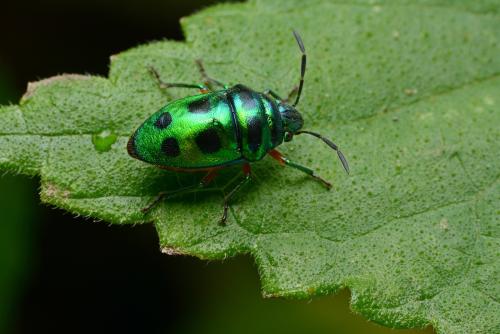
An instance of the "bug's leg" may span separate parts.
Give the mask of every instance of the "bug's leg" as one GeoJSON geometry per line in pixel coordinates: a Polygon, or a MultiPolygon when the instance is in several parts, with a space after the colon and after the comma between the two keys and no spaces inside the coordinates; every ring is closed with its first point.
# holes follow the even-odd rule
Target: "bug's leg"
{"type": "Polygon", "coordinates": [[[266,95],[270,95],[276,99],[282,101],[284,100],[277,94],[277,93],[270,89],[266,89],[263,93],[266,95]]]}
{"type": "Polygon", "coordinates": [[[159,73],[154,67],[150,66],[151,67],[148,67],[151,73],[155,78],[159,85],[160,89],[166,89],[175,87],[184,88],[189,88],[198,89],[203,93],[205,93],[209,91],[208,87],[204,85],[200,84],[196,84],[174,83],[170,83],[164,82],[161,78],[159,73]]]}
{"type": "Polygon", "coordinates": [[[224,197],[223,210],[223,214],[220,221],[219,220],[219,224],[224,225],[227,219],[227,214],[229,207],[229,201],[241,188],[243,186],[251,180],[251,169],[250,164],[246,163],[243,166],[244,179],[243,179],[224,197]]]}
{"type": "Polygon", "coordinates": [[[224,89],[228,89],[230,87],[229,86],[215,79],[208,76],[204,67],[203,63],[201,59],[197,59],[196,62],[197,65],[200,73],[204,80],[205,85],[209,86],[211,84],[217,86],[219,86],[224,89]]]}
{"type": "Polygon", "coordinates": [[[216,177],[217,173],[217,169],[212,169],[200,180],[199,184],[183,188],[168,192],[160,192],[150,204],[141,210],[142,212],[146,213],[156,206],[159,202],[165,198],[170,198],[176,196],[194,191],[205,187],[216,177]]]}
{"type": "Polygon", "coordinates": [[[283,102],[288,103],[291,98],[295,95],[296,95],[299,89],[299,87],[297,84],[289,93],[287,96],[287,98],[283,100],[283,102]]]}
{"type": "Polygon", "coordinates": [[[309,175],[315,179],[323,184],[328,190],[332,187],[331,183],[330,183],[319,176],[315,174],[313,170],[309,168],[296,163],[283,156],[280,152],[274,149],[268,152],[269,155],[276,160],[282,165],[285,166],[289,166],[299,170],[309,175]]]}
{"type": "Polygon", "coordinates": [[[276,99],[283,102],[288,103],[288,102],[292,96],[294,96],[298,91],[299,87],[297,86],[295,86],[288,94],[286,99],[282,99],[277,93],[270,89],[265,90],[263,94],[270,95],[276,99]]]}
{"type": "Polygon", "coordinates": [[[166,192],[162,192],[158,193],[158,194],[153,201],[149,203],[146,207],[145,207],[140,210],[144,213],[147,213],[157,205],[165,198],[169,198],[173,196],[188,192],[192,190],[197,188],[196,184],[195,186],[192,186],[183,188],[173,191],[166,192]]]}

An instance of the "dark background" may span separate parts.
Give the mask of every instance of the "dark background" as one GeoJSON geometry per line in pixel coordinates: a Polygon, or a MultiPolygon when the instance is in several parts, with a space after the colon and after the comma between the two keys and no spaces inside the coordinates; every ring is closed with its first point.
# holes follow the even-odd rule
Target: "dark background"
{"type": "MultiPolygon", "coordinates": [[[[346,290],[336,297],[317,298],[312,301],[265,300],[261,298],[257,271],[252,259],[244,256],[222,262],[208,262],[189,257],[163,255],[159,252],[158,239],[153,226],[114,226],[74,217],[70,214],[40,204],[37,194],[39,179],[5,174],[0,180],[0,250],[1,282],[0,331],[4,328],[7,333],[83,333],[96,332],[123,333],[393,333],[419,333],[424,331],[393,331],[369,322],[350,311],[348,306],[349,294],[346,290]]],[[[28,82],[63,73],[85,73],[107,76],[109,56],[143,43],[164,38],[183,40],[178,19],[217,1],[167,1],[145,0],[139,2],[125,1],[64,1],[50,0],[42,2],[20,1],[1,5],[0,13],[0,104],[17,103],[28,82]]]]}

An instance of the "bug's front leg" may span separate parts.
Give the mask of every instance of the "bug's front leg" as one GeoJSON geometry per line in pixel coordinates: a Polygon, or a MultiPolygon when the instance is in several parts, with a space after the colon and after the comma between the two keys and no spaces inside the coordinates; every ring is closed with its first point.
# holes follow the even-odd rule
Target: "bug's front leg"
{"type": "Polygon", "coordinates": [[[315,172],[311,169],[302,165],[296,163],[283,156],[280,152],[274,149],[268,152],[269,155],[276,160],[282,165],[286,165],[299,170],[309,175],[315,179],[320,182],[329,190],[332,188],[332,184],[321,177],[315,174],[315,172]]]}
{"type": "Polygon", "coordinates": [[[263,93],[267,95],[269,95],[276,99],[285,103],[289,103],[288,102],[291,98],[294,95],[298,92],[299,86],[295,86],[289,93],[285,99],[282,99],[277,93],[270,89],[266,89],[263,93]]]}
{"type": "Polygon", "coordinates": [[[284,101],[283,100],[277,93],[270,89],[266,89],[263,93],[266,95],[269,95],[276,99],[280,101],[284,101]]]}
{"type": "Polygon", "coordinates": [[[224,197],[223,208],[223,214],[220,221],[219,220],[219,224],[224,225],[227,219],[227,214],[229,207],[229,200],[247,183],[251,180],[251,169],[250,164],[246,163],[244,163],[242,170],[243,168],[244,178],[224,197]]]}
{"type": "Polygon", "coordinates": [[[298,93],[299,87],[297,84],[288,94],[286,99],[284,100],[283,101],[283,102],[288,103],[291,98],[296,94],[298,93]]]}
{"type": "Polygon", "coordinates": [[[201,180],[198,184],[191,186],[168,192],[160,192],[150,204],[141,210],[142,212],[147,213],[158,204],[161,200],[166,199],[184,194],[198,190],[205,187],[216,177],[218,169],[211,169],[201,180]]]}

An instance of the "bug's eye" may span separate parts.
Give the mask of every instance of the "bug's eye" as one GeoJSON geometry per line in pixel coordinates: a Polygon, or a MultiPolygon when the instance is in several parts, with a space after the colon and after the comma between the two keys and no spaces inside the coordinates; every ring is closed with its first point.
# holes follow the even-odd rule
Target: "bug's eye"
{"type": "Polygon", "coordinates": [[[285,134],[284,141],[287,142],[291,141],[293,137],[293,134],[290,132],[286,132],[285,134]]]}

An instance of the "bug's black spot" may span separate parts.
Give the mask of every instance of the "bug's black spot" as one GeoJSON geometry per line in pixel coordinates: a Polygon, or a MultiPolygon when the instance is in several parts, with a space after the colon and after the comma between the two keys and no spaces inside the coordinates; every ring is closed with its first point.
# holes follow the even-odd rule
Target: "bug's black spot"
{"type": "Polygon", "coordinates": [[[262,138],[262,122],[260,118],[256,117],[252,117],[248,122],[247,124],[248,130],[248,144],[250,151],[255,152],[258,150],[261,144],[262,138]]]}
{"type": "Polygon", "coordinates": [[[162,113],[155,123],[155,126],[159,129],[164,129],[169,126],[172,121],[172,117],[170,113],[168,112],[162,113]]]}
{"type": "Polygon", "coordinates": [[[197,145],[203,153],[214,153],[221,149],[221,142],[216,130],[212,128],[210,128],[200,133],[196,136],[195,141],[197,145]]]}
{"type": "Polygon", "coordinates": [[[244,108],[246,108],[251,109],[256,107],[257,106],[257,102],[255,94],[248,90],[243,90],[239,92],[238,95],[244,108]]]}
{"type": "Polygon", "coordinates": [[[130,137],[128,142],[127,144],[127,148],[128,154],[134,158],[139,159],[139,158],[135,144],[135,133],[134,135],[130,137]]]}
{"type": "Polygon", "coordinates": [[[178,142],[175,138],[171,137],[164,139],[161,146],[162,152],[166,155],[170,157],[175,157],[179,155],[180,153],[180,148],[178,142]]]}
{"type": "Polygon", "coordinates": [[[188,111],[192,113],[208,113],[210,110],[210,102],[208,98],[204,97],[203,97],[189,103],[188,107],[188,111]]]}

